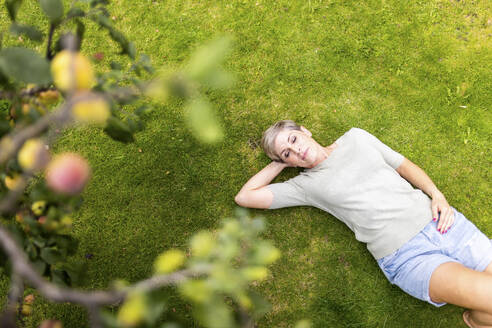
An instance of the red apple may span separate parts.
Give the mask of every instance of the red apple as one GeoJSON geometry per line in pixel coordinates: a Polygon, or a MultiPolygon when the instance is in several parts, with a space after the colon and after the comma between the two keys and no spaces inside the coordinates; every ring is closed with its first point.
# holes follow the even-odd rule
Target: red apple
{"type": "Polygon", "coordinates": [[[74,195],[81,192],[85,186],[90,176],[90,168],[86,160],[78,154],[72,153],[66,153],[59,155],[51,161],[46,170],[46,180],[49,187],[55,191],[66,194],[74,195]]]}

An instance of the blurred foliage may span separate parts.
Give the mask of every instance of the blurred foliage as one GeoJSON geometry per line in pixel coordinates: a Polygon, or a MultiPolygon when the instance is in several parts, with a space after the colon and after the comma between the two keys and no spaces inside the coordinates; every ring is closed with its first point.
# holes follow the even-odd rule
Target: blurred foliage
{"type": "MultiPolygon", "coordinates": [[[[14,148],[14,140],[24,131],[46,117],[56,120],[52,114],[68,106],[71,122],[78,124],[91,124],[96,128],[101,128],[110,138],[123,143],[134,142],[136,133],[145,129],[146,113],[152,110],[148,97],[162,103],[175,96],[184,103],[185,119],[193,135],[203,144],[211,144],[221,141],[224,135],[220,122],[206,95],[207,91],[227,88],[233,81],[233,76],[220,67],[231,46],[231,37],[218,38],[201,47],[178,72],[165,69],[155,70],[146,54],[137,54],[134,44],[111,23],[106,0],[72,1],[67,11],[61,0],[39,0],[39,9],[48,19],[48,33],[44,34],[38,26],[27,25],[18,21],[18,13],[22,8],[22,0],[7,0],[5,4],[11,21],[8,32],[0,34],[0,195],[2,201],[27,178],[34,177],[21,194],[12,211],[1,213],[0,221],[23,248],[35,270],[53,283],[69,287],[83,283],[85,264],[68,259],[77,252],[78,242],[71,234],[73,221],[71,215],[81,207],[83,200],[79,193],[64,194],[39,175],[50,162],[48,150],[50,141],[48,128],[28,140],[21,140],[25,147],[14,148]],[[122,48],[119,56],[127,56],[131,63],[126,70],[120,62],[112,61],[107,72],[93,72],[92,63],[82,53],[80,49],[88,20],[94,23],[122,48]],[[23,36],[37,43],[46,42],[45,55],[26,47],[21,43],[17,46],[1,48],[2,40],[10,35],[16,37],[23,36]]],[[[269,309],[268,302],[250,289],[251,284],[267,279],[269,274],[267,267],[281,255],[271,243],[261,240],[259,236],[266,227],[262,219],[249,217],[245,211],[238,211],[237,218],[224,220],[220,229],[215,233],[201,231],[190,239],[188,254],[177,249],[166,250],[155,260],[154,275],[171,275],[178,269],[201,272],[198,278],[186,278],[177,284],[178,293],[193,305],[195,318],[205,327],[233,327],[241,324],[245,317],[237,314],[245,311],[258,318],[269,309]]],[[[167,300],[154,291],[131,289],[125,301],[114,314],[108,310],[102,311],[105,327],[153,327],[168,308],[167,300]]],[[[68,182],[84,186],[81,168],[71,170],[70,165],[64,168],[68,182]]],[[[0,250],[0,264],[8,276],[12,273],[10,259],[0,250]]],[[[32,311],[31,304],[24,301],[22,315],[29,315],[32,311]]],[[[177,323],[166,323],[163,327],[178,327],[177,323]]],[[[124,284],[115,284],[119,288],[131,288],[124,284]]],[[[98,53],[95,60],[105,54],[98,53]]]]}
{"type": "MultiPolygon", "coordinates": [[[[255,318],[260,317],[270,309],[270,304],[250,288],[250,284],[260,282],[268,277],[269,273],[267,266],[277,260],[280,255],[279,251],[270,243],[261,239],[260,234],[265,230],[265,221],[260,218],[251,218],[246,211],[238,211],[236,217],[223,220],[220,228],[213,234],[207,231],[199,232],[190,238],[188,256],[182,251],[175,249],[165,251],[155,261],[155,274],[170,273],[182,267],[204,273],[198,278],[184,280],[177,283],[177,288],[180,294],[193,305],[193,312],[196,319],[205,327],[237,327],[238,323],[234,311],[240,309],[247,311],[255,318]]],[[[153,327],[160,315],[168,309],[167,301],[164,295],[153,292],[148,293],[134,290],[117,312],[113,313],[109,310],[103,310],[103,316],[105,323],[108,327],[125,327],[146,326],[153,327]]],[[[125,289],[124,284],[121,288],[125,289]]]]}

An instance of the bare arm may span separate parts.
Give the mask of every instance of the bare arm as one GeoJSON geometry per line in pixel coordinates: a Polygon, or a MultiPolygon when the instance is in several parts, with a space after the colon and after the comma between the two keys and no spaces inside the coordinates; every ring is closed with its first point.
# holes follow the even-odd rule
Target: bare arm
{"type": "Polygon", "coordinates": [[[287,165],[283,163],[273,161],[260,171],[248,180],[235,197],[235,201],[239,206],[254,208],[269,208],[273,200],[273,193],[266,187],[287,165]]]}
{"type": "Polygon", "coordinates": [[[431,207],[434,220],[439,219],[438,230],[444,233],[451,226],[454,221],[454,214],[443,194],[438,189],[428,175],[419,167],[406,158],[396,170],[399,174],[413,185],[424,192],[432,199],[432,203],[431,207]]]}
{"type": "Polygon", "coordinates": [[[419,167],[415,164],[406,158],[404,160],[400,166],[396,170],[399,174],[413,185],[421,190],[426,193],[429,197],[433,198],[439,195],[442,195],[428,175],[419,167]]]}

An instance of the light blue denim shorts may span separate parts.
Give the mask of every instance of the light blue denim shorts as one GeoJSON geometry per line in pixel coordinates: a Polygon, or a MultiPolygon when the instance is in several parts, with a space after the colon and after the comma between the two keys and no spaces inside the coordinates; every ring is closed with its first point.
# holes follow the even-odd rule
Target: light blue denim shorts
{"type": "Polygon", "coordinates": [[[455,221],[445,234],[441,234],[437,229],[438,222],[431,221],[422,231],[393,253],[378,260],[378,264],[389,281],[399,287],[412,296],[430,303],[437,307],[445,305],[447,303],[436,303],[431,300],[429,294],[429,284],[432,273],[438,266],[446,262],[457,262],[476,271],[484,271],[492,261],[492,241],[461,213],[451,206],[454,211],[455,221]]]}

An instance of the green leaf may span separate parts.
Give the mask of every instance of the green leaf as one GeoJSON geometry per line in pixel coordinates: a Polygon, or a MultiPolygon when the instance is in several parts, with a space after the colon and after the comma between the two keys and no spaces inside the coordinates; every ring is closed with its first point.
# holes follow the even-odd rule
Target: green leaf
{"type": "Polygon", "coordinates": [[[218,120],[209,103],[202,99],[196,99],[190,102],[189,102],[185,109],[185,115],[186,121],[194,136],[201,142],[209,144],[215,143],[222,140],[223,136],[223,132],[218,120]]]}
{"type": "Polygon", "coordinates": [[[135,114],[140,117],[149,113],[154,109],[147,105],[143,105],[141,106],[135,110],[135,114]]]}
{"type": "Polygon", "coordinates": [[[120,328],[120,324],[117,319],[115,315],[108,310],[104,309],[102,309],[99,311],[100,317],[101,319],[104,324],[104,327],[113,328],[120,328]]]}
{"type": "Polygon", "coordinates": [[[85,277],[85,273],[87,270],[87,264],[83,262],[77,262],[72,264],[64,263],[61,267],[61,269],[66,272],[69,277],[72,284],[81,284],[83,281],[85,277]]]}
{"type": "Polygon", "coordinates": [[[90,0],[90,6],[93,7],[97,6],[98,4],[107,5],[109,4],[109,1],[107,0],[90,0]]]}
{"type": "Polygon", "coordinates": [[[295,324],[295,328],[311,328],[312,326],[311,321],[308,319],[302,319],[304,320],[300,320],[295,324]]]}
{"type": "Polygon", "coordinates": [[[111,38],[115,41],[120,45],[122,49],[122,53],[127,54],[130,58],[135,59],[135,56],[136,52],[135,47],[133,43],[128,41],[128,39],[119,31],[112,27],[109,27],[108,30],[111,38]]]}
{"type": "Polygon", "coordinates": [[[196,79],[200,79],[204,78],[208,75],[219,66],[228,52],[230,48],[231,40],[229,37],[223,37],[212,41],[200,48],[195,52],[191,58],[187,67],[187,70],[191,77],[196,79]]]}
{"type": "Polygon", "coordinates": [[[144,126],[141,120],[136,120],[132,119],[134,118],[128,117],[126,121],[128,125],[132,132],[138,132],[143,130],[144,126]]]}
{"type": "Polygon", "coordinates": [[[131,130],[128,125],[123,122],[117,118],[112,115],[107,121],[107,125],[103,132],[109,135],[113,139],[125,143],[134,142],[134,137],[131,130]]]}
{"type": "Polygon", "coordinates": [[[67,19],[73,18],[76,17],[84,17],[85,15],[85,13],[81,8],[77,7],[72,7],[67,13],[67,19]]]}
{"type": "Polygon", "coordinates": [[[58,249],[63,256],[75,254],[78,246],[78,240],[77,240],[69,235],[52,235],[48,240],[48,245],[56,245],[58,249]]]}
{"type": "Polygon", "coordinates": [[[22,0],[6,0],[6,4],[10,19],[13,21],[15,21],[18,10],[22,2],[22,0]]]}
{"type": "Polygon", "coordinates": [[[24,243],[25,234],[17,224],[9,224],[7,227],[11,235],[17,243],[17,244],[21,245],[25,244],[24,243]]]}
{"type": "Polygon", "coordinates": [[[1,137],[6,134],[10,131],[10,127],[8,122],[4,121],[0,121],[0,137],[1,137]]]}
{"type": "Polygon", "coordinates": [[[50,21],[51,23],[55,24],[59,23],[59,22],[63,16],[64,11],[63,6],[63,4],[61,0],[39,0],[40,4],[43,11],[50,21]]]}
{"type": "Polygon", "coordinates": [[[32,238],[32,241],[37,247],[42,248],[46,246],[46,240],[43,238],[39,236],[36,236],[32,238]]]}
{"type": "Polygon", "coordinates": [[[71,197],[68,204],[73,207],[73,211],[77,211],[82,206],[83,202],[83,197],[79,195],[80,196],[77,196],[71,197]]]}
{"type": "Polygon", "coordinates": [[[145,54],[141,54],[137,63],[138,66],[142,68],[149,73],[151,73],[151,74],[155,72],[154,68],[152,66],[150,58],[145,54]]]}
{"type": "Polygon", "coordinates": [[[71,284],[70,278],[66,271],[58,270],[54,269],[51,274],[52,282],[56,284],[67,286],[70,286],[71,284]]]}
{"type": "Polygon", "coordinates": [[[231,311],[224,301],[217,296],[214,300],[201,306],[197,307],[196,313],[198,318],[206,328],[212,328],[235,327],[231,311]]]}
{"type": "Polygon", "coordinates": [[[109,27],[108,30],[111,38],[122,46],[122,48],[129,42],[125,36],[119,31],[113,28],[114,27],[109,27]]]}
{"type": "Polygon", "coordinates": [[[33,260],[32,264],[35,270],[41,275],[45,275],[46,270],[47,268],[47,264],[41,260],[39,259],[38,259],[34,261],[33,260]]]}
{"type": "Polygon", "coordinates": [[[166,309],[166,305],[165,301],[161,299],[161,297],[153,295],[148,295],[149,299],[147,313],[147,315],[145,319],[146,322],[151,325],[155,325],[155,323],[159,318],[164,310],[166,309]]]}
{"type": "Polygon", "coordinates": [[[52,82],[49,63],[45,58],[40,56],[37,52],[29,49],[18,47],[12,47],[10,48],[6,48],[0,51],[0,70],[9,77],[19,82],[39,84],[47,84],[52,82]]]}
{"type": "Polygon", "coordinates": [[[25,35],[30,39],[34,41],[42,41],[43,37],[43,34],[37,28],[33,26],[27,25],[18,24],[14,22],[10,27],[10,33],[14,35],[25,35]]]}
{"type": "Polygon", "coordinates": [[[0,250],[0,267],[1,267],[5,266],[9,258],[8,257],[1,248],[0,250]]]}
{"type": "Polygon", "coordinates": [[[261,318],[263,315],[270,311],[272,307],[270,303],[263,297],[258,293],[252,290],[251,290],[247,292],[247,293],[249,297],[252,301],[254,305],[252,311],[252,315],[257,319],[261,318]]]}
{"type": "Polygon", "coordinates": [[[232,74],[221,69],[217,68],[201,79],[201,81],[204,85],[214,89],[222,89],[230,87],[234,81],[232,74]]]}
{"type": "Polygon", "coordinates": [[[106,16],[103,14],[101,13],[97,15],[91,15],[90,18],[96,23],[102,27],[107,28],[105,29],[110,29],[112,28],[110,19],[106,16]]]}
{"type": "Polygon", "coordinates": [[[118,70],[118,71],[122,70],[122,65],[120,63],[113,61],[111,61],[110,66],[112,70],[118,70]]]}
{"type": "Polygon", "coordinates": [[[30,259],[36,259],[38,257],[38,253],[37,249],[32,243],[28,243],[27,247],[26,248],[26,252],[29,256],[30,259]]]}
{"type": "Polygon", "coordinates": [[[85,31],[85,26],[79,19],[75,19],[76,27],[77,45],[77,49],[80,50],[81,46],[85,31]]]}
{"type": "Polygon", "coordinates": [[[134,43],[133,42],[129,42],[127,47],[124,48],[124,53],[128,54],[129,57],[134,60],[136,56],[136,48],[134,43]]]}
{"type": "Polygon", "coordinates": [[[62,260],[62,257],[60,253],[56,249],[50,248],[43,248],[41,251],[40,256],[46,263],[51,264],[53,265],[62,260]]]}
{"type": "Polygon", "coordinates": [[[165,323],[159,328],[180,328],[182,327],[178,324],[173,322],[167,322],[169,323],[165,323]]]}

